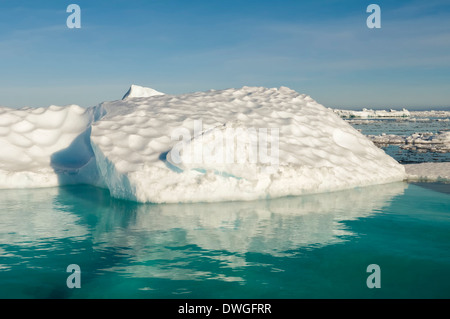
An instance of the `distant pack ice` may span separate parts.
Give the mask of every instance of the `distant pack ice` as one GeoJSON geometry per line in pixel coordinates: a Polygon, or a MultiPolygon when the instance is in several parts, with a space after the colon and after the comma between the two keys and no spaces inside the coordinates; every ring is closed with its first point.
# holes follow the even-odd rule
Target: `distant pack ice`
{"type": "Polygon", "coordinates": [[[348,110],[332,109],[335,113],[344,118],[378,118],[401,117],[410,117],[411,113],[406,109],[404,108],[400,111],[390,109],[389,111],[383,110],[379,110],[365,109],[365,108],[361,111],[352,110],[348,110]]]}
{"type": "Polygon", "coordinates": [[[279,88],[245,87],[238,89],[214,90],[178,95],[165,94],[149,88],[132,86],[122,100],[103,103],[96,107],[85,109],[75,106],[15,110],[0,107],[0,188],[46,187],[67,184],[85,183],[107,188],[114,197],[142,202],[156,203],[249,200],[325,192],[362,186],[401,181],[406,178],[404,167],[398,163],[337,115],[308,96],[284,87],[279,88]],[[215,155],[230,154],[235,161],[217,162],[206,161],[202,152],[199,160],[193,161],[185,149],[180,151],[180,139],[190,137],[185,146],[215,155]],[[261,161],[262,149],[261,137],[269,146],[267,161],[261,161]],[[232,146],[240,139],[249,144],[242,148],[232,146]],[[252,161],[251,147],[258,155],[252,161]],[[177,162],[173,160],[173,153],[179,154],[177,162]],[[231,136],[225,133],[233,129],[231,136]],[[265,138],[261,133],[269,133],[265,138]]]}

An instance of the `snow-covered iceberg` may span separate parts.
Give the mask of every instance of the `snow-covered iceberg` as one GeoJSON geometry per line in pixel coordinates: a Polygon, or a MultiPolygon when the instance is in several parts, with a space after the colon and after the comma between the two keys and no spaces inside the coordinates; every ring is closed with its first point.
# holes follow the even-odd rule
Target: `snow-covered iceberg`
{"type": "Polygon", "coordinates": [[[122,100],[103,103],[97,107],[86,109],[75,106],[15,110],[6,108],[0,109],[0,145],[2,152],[0,159],[0,188],[11,188],[53,186],[70,183],[86,183],[108,188],[113,197],[152,203],[247,200],[324,192],[405,180],[405,169],[332,111],[319,104],[310,97],[287,88],[244,87],[240,89],[214,90],[178,95],[167,95],[149,88],[132,87],[122,100]]]}

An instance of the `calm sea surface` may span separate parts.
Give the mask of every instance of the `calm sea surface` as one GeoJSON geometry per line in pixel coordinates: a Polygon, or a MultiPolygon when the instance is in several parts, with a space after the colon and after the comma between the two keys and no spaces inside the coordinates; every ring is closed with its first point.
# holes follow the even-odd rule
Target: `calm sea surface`
{"type": "Polygon", "coordinates": [[[386,185],[325,194],[252,202],[176,205],[145,205],[111,199],[106,191],[88,186],[77,186],[45,189],[0,191],[0,298],[7,298],[450,298],[450,194],[413,184],[394,183],[386,185]],[[68,289],[66,267],[76,263],[80,268],[81,288],[68,289]],[[369,274],[365,271],[370,264],[379,264],[381,288],[368,289],[366,282],[369,274]]]}

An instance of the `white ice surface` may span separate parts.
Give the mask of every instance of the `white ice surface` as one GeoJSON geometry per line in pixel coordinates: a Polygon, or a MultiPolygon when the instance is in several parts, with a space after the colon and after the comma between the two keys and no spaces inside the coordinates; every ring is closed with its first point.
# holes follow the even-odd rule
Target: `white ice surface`
{"type": "Polygon", "coordinates": [[[104,103],[97,108],[84,109],[76,106],[13,110],[2,108],[0,118],[0,144],[2,151],[0,159],[0,188],[37,187],[52,186],[70,183],[87,183],[107,187],[112,196],[143,202],[183,202],[248,200],[331,191],[404,180],[406,175],[403,167],[330,110],[319,104],[310,97],[287,88],[272,89],[251,87],[177,95],[165,95],[148,88],[132,87],[123,100],[104,103]],[[202,131],[189,141],[189,145],[220,153],[222,147],[216,138],[228,128],[244,130],[245,134],[235,134],[231,139],[237,138],[252,140],[255,136],[250,129],[279,132],[279,152],[268,157],[277,160],[276,165],[250,161],[241,151],[236,154],[236,162],[213,165],[203,159],[199,163],[182,152],[180,162],[175,163],[170,160],[178,141],[173,134],[182,130],[194,136],[196,121],[202,121],[202,131]]]}

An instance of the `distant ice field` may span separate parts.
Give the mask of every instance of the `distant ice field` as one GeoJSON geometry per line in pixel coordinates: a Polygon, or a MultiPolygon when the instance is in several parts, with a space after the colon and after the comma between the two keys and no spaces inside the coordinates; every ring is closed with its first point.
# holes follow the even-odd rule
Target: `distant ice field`
{"type": "Polygon", "coordinates": [[[450,112],[439,112],[435,114],[428,112],[411,112],[412,116],[409,118],[394,118],[350,119],[346,121],[362,133],[367,136],[387,153],[399,162],[403,164],[414,164],[426,162],[450,162],[450,112]],[[433,117],[423,117],[428,114],[433,117]],[[439,118],[434,115],[441,115],[439,118]]]}

